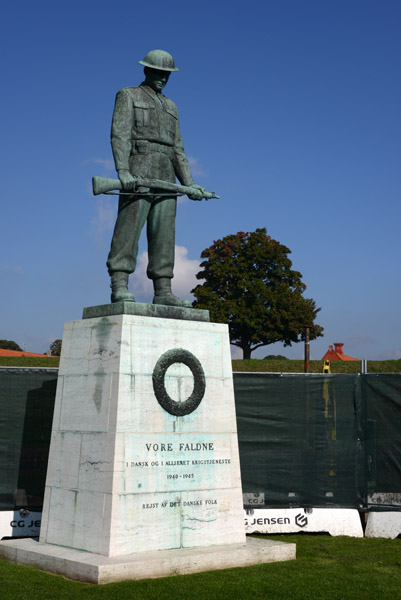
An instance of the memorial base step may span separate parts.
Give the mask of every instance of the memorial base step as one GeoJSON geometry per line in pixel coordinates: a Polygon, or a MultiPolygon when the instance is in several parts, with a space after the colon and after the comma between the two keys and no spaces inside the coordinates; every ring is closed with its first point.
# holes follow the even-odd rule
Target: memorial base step
{"type": "Polygon", "coordinates": [[[122,581],[164,577],[194,573],[282,561],[292,560],[296,558],[296,544],[263,539],[248,538],[244,544],[221,545],[184,549],[137,553],[129,555],[110,557],[60,546],[40,543],[34,539],[9,540],[0,542],[0,558],[16,564],[33,567],[79,581],[100,584],[122,581]]]}

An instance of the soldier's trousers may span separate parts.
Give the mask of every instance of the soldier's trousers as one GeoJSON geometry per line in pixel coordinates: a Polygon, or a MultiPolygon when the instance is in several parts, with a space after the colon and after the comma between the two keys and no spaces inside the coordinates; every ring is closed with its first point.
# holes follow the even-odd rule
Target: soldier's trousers
{"type": "Polygon", "coordinates": [[[137,259],[139,237],[146,221],[147,224],[148,254],[148,263],[147,274],[150,279],[167,278],[173,278],[175,241],[175,235],[176,197],[161,197],[156,195],[149,198],[120,196],[118,213],[107,263],[107,267],[110,275],[119,270],[130,274],[135,270],[137,259]]]}

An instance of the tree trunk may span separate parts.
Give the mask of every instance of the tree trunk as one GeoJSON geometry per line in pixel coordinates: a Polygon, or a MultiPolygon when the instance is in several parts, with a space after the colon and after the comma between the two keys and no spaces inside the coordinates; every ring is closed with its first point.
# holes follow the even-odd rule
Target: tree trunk
{"type": "Polygon", "coordinates": [[[251,357],[251,348],[248,346],[244,346],[242,347],[243,353],[243,359],[250,359],[251,357]]]}

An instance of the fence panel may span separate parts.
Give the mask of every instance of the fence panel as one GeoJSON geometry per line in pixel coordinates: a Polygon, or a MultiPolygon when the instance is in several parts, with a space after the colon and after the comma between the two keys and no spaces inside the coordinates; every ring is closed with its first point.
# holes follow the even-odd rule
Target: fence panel
{"type": "Polygon", "coordinates": [[[243,490],[245,499],[248,493],[264,499],[264,506],[275,507],[304,506],[361,507],[364,502],[364,488],[359,479],[364,477],[360,429],[359,375],[322,375],[234,373],[234,381],[243,490]]]}
{"type": "Polygon", "coordinates": [[[41,508],[43,501],[46,474],[58,369],[0,368],[0,510],[12,510],[18,507],[41,508]]]}

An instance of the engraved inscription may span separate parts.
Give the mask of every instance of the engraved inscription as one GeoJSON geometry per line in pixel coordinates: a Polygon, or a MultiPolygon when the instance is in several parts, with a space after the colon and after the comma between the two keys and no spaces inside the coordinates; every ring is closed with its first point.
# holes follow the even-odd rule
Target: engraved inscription
{"type": "Polygon", "coordinates": [[[217,505],[218,503],[217,498],[205,498],[207,499],[180,500],[167,502],[167,501],[162,502],[146,503],[142,503],[142,509],[144,510],[164,508],[188,507],[197,506],[206,506],[217,505]]]}
{"type": "Polygon", "coordinates": [[[150,440],[147,433],[133,436],[126,435],[125,457],[124,464],[126,491],[144,493],[156,488],[159,492],[193,490],[203,490],[230,487],[232,462],[230,436],[214,436],[203,434],[201,438],[196,434],[171,434],[169,438],[166,434],[154,435],[150,440]]]}

